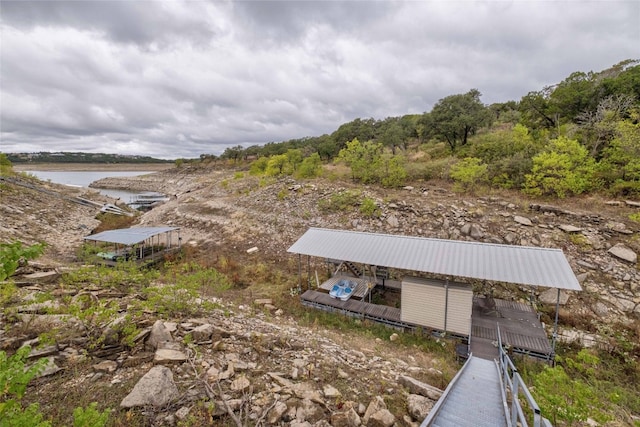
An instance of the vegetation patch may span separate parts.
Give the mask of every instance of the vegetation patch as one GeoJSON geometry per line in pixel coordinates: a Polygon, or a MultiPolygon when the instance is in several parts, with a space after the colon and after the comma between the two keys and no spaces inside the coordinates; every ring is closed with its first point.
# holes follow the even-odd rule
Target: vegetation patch
{"type": "Polygon", "coordinates": [[[327,213],[350,212],[359,206],[360,202],[361,192],[357,190],[342,190],[331,195],[327,198],[321,199],[318,203],[318,207],[322,213],[327,213]]]}

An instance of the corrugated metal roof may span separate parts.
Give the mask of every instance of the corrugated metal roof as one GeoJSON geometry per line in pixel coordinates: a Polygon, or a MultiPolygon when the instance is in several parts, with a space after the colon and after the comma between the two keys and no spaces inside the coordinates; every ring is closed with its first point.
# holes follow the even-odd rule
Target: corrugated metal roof
{"type": "Polygon", "coordinates": [[[176,227],[132,227],[134,228],[110,230],[84,237],[84,240],[98,241],[128,245],[138,244],[153,236],[180,229],[176,227]]]}
{"type": "Polygon", "coordinates": [[[571,290],[582,290],[563,252],[556,249],[494,244],[358,232],[315,228],[310,228],[300,239],[289,248],[287,252],[326,258],[330,258],[372,265],[467,278],[557,288],[571,290]]]}

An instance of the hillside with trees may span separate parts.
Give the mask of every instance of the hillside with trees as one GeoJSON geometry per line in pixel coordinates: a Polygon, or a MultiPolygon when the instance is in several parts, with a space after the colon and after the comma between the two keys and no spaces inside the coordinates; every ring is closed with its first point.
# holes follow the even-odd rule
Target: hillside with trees
{"type": "Polygon", "coordinates": [[[36,152],[34,153],[7,153],[7,158],[12,164],[35,163],[80,163],[85,164],[89,163],[98,164],[130,164],[169,163],[173,161],[164,160],[146,156],[97,153],[71,152],[36,152]]]}
{"type": "Polygon", "coordinates": [[[292,175],[305,179],[320,174],[322,162],[347,165],[353,180],[364,184],[375,183],[387,187],[398,187],[417,180],[450,179],[462,190],[472,190],[481,187],[519,190],[529,195],[561,198],[578,194],[599,193],[611,196],[640,197],[640,64],[640,60],[626,60],[600,72],[575,72],[559,83],[529,92],[519,100],[486,105],[481,102],[481,93],[475,89],[441,98],[428,113],[382,118],[358,118],[342,125],[334,133],[250,147],[235,146],[226,149],[221,156],[201,155],[202,162],[225,160],[234,163],[245,161],[252,162],[251,172],[273,176],[292,175]]]}

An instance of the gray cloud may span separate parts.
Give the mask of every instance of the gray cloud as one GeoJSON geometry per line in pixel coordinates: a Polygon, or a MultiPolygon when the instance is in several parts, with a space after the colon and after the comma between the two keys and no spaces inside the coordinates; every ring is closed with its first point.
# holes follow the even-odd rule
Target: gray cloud
{"type": "Polygon", "coordinates": [[[640,58],[640,3],[633,0],[601,2],[490,1],[446,2],[377,2],[249,1],[245,2],[161,1],[2,1],[2,37],[0,85],[1,151],[88,151],[151,155],[164,158],[195,157],[202,153],[220,154],[228,145],[249,145],[329,133],[353,118],[380,118],[427,111],[442,97],[478,87],[485,103],[519,100],[526,93],[560,81],[574,71],[598,71],[627,58],[640,58]]]}

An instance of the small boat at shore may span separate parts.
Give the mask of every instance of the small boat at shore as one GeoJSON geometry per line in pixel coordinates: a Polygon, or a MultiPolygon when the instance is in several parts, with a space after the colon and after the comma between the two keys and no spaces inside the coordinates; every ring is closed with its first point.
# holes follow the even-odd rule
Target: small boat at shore
{"type": "Polygon", "coordinates": [[[357,283],[344,279],[343,279],[334,285],[329,293],[330,297],[342,300],[343,301],[347,301],[353,294],[357,286],[357,283]]]}

